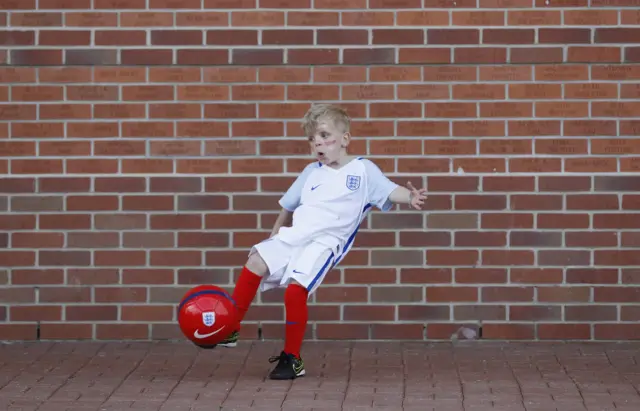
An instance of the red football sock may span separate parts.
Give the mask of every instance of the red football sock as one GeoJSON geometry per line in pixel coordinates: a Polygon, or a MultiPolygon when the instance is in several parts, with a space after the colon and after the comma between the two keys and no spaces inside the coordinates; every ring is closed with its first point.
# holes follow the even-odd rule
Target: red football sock
{"type": "Polygon", "coordinates": [[[306,328],[308,317],[308,310],[307,303],[308,293],[305,288],[297,284],[289,284],[285,292],[284,300],[285,302],[286,315],[285,346],[284,351],[297,357],[300,358],[300,352],[306,328]]]}
{"type": "Polygon", "coordinates": [[[256,294],[262,278],[251,271],[245,266],[242,270],[233,292],[232,298],[234,299],[238,312],[238,329],[240,324],[249,308],[256,294]]]}

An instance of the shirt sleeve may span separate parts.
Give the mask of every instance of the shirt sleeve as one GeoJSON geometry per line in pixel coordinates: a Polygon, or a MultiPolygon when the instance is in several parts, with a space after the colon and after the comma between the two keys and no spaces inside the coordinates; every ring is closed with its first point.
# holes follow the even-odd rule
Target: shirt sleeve
{"type": "Polygon", "coordinates": [[[279,201],[279,204],[285,209],[292,212],[299,206],[301,198],[302,191],[304,187],[306,181],[309,175],[314,169],[318,167],[318,163],[311,163],[305,167],[279,201]]]}
{"type": "Polygon", "coordinates": [[[391,181],[385,176],[377,165],[368,159],[363,159],[367,176],[367,180],[369,203],[383,211],[387,211],[391,208],[393,204],[389,199],[390,195],[399,185],[391,181]]]}

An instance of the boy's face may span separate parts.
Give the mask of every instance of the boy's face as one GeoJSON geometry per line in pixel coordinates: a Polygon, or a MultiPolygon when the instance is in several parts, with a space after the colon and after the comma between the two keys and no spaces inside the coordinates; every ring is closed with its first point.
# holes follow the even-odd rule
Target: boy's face
{"type": "Polygon", "coordinates": [[[349,145],[349,133],[345,132],[343,128],[338,124],[337,126],[332,120],[319,119],[318,125],[314,134],[308,137],[311,146],[312,152],[322,164],[330,165],[338,162],[344,153],[344,149],[349,145]]]}

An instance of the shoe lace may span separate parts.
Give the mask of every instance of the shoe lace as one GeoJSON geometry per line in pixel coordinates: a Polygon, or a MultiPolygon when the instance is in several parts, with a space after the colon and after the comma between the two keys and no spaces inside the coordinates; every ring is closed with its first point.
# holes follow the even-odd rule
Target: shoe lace
{"type": "Polygon", "coordinates": [[[272,363],[280,361],[287,361],[289,358],[287,354],[283,352],[282,352],[277,356],[273,356],[269,358],[269,362],[272,363]]]}

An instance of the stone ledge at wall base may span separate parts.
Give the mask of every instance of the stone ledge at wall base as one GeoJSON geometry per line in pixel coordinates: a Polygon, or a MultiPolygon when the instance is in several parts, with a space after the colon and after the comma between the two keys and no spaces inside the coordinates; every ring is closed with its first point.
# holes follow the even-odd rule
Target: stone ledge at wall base
{"type": "MultiPolygon", "coordinates": [[[[631,341],[637,339],[640,326],[634,323],[624,324],[616,324],[516,323],[494,323],[480,325],[453,323],[407,324],[365,324],[359,323],[309,324],[304,341],[387,341],[471,343],[520,341],[543,342],[571,341],[584,343],[599,342],[631,341]],[[590,334],[592,326],[596,333],[590,334]]],[[[3,337],[0,342],[4,344],[14,344],[22,342],[89,341],[128,341],[137,342],[164,341],[189,343],[180,333],[179,329],[172,324],[137,325],[138,334],[131,332],[134,328],[117,324],[103,324],[113,331],[109,334],[92,331],[91,324],[45,323],[40,326],[29,324],[14,324],[0,324],[3,337]],[[141,329],[159,327],[160,331],[145,335],[141,329]]],[[[282,341],[284,337],[284,325],[273,323],[259,327],[254,324],[248,324],[239,341],[243,342],[272,341],[282,341]]]]}

